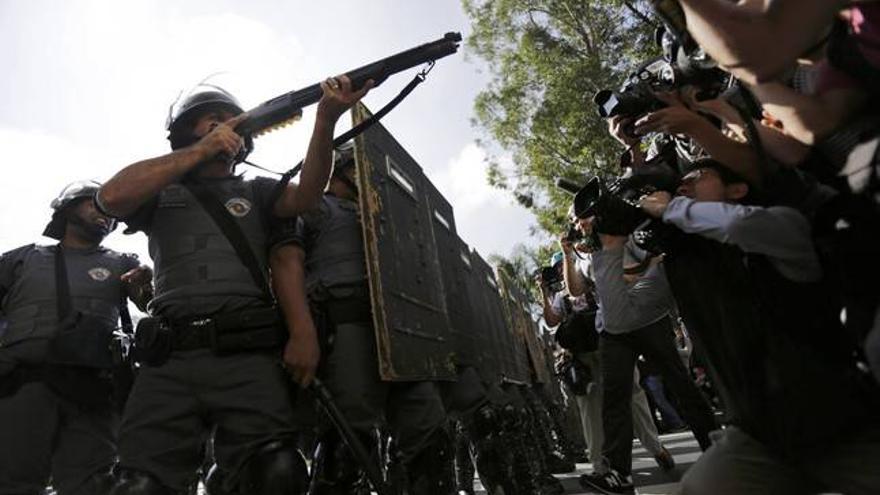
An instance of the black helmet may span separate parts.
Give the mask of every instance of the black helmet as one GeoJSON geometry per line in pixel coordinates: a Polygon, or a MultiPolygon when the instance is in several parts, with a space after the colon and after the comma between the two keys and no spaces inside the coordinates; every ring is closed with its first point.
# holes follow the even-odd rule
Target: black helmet
{"type": "Polygon", "coordinates": [[[334,165],[333,176],[337,177],[345,172],[349,168],[355,166],[354,149],[354,141],[349,141],[339,146],[334,149],[334,165]]]}
{"type": "MultiPolygon", "coordinates": [[[[171,106],[165,128],[169,131],[168,139],[173,150],[181,149],[194,143],[199,139],[192,133],[192,128],[198,117],[212,110],[224,110],[237,115],[245,112],[235,97],[225,90],[218,86],[202,83],[193,90],[182,102],[176,103],[171,106]]],[[[253,139],[246,136],[245,143],[245,150],[236,158],[236,162],[241,162],[253,149],[253,139]]]]}
{"type": "MultiPolygon", "coordinates": [[[[47,225],[43,233],[44,236],[60,240],[64,237],[67,220],[64,214],[67,209],[73,204],[79,200],[85,198],[94,198],[102,185],[96,181],[88,180],[86,181],[78,181],[68,184],[55,199],[52,200],[50,206],[54,211],[51,220],[47,225]]],[[[115,227],[116,221],[112,219],[111,232],[115,227]]]]}

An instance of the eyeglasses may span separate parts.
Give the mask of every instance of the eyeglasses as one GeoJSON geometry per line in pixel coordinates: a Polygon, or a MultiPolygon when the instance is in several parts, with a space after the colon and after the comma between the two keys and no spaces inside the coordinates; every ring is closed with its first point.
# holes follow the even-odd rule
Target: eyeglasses
{"type": "Polygon", "coordinates": [[[692,184],[698,181],[704,177],[707,169],[706,168],[694,170],[685,175],[681,180],[679,184],[683,186],[692,184]]]}

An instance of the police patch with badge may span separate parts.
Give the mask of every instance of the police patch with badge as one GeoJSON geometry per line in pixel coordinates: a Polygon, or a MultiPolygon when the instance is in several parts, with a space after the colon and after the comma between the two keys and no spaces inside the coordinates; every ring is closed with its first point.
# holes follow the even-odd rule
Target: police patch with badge
{"type": "Polygon", "coordinates": [[[88,274],[94,281],[101,282],[108,280],[113,273],[108,269],[103,267],[96,267],[88,270],[88,274]]]}
{"type": "Polygon", "coordinates": [[[251,211],[252,207],[251,203],[246,198],[236,197],[228,200],[224,205],[228,212],[239,219],[245,216],[251,211]]]}

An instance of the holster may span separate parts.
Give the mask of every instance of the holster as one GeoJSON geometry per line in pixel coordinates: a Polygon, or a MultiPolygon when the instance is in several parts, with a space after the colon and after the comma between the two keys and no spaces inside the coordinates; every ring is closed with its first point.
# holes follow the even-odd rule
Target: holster
{"type": "Polygon", "coordinates": [[[82,367],[96,369],[111,369],[121,361],[123,357],[119,354],[119,346],[114,345],[114,328],[108,325],[106,321],[91,315],[79,312],[74,312],[69,316],[60,322],[58,332],[49,340],[47,361],[52,365],[82,367]]]}
{"type": "Polygon", "coordinates": [[[131,351],[134,361],[150,366],[160,366],[166,362],[171,353],[173,340],[172,329],[165,318],[157,317],[145,317],[139,321],[136,328],[134,344],[131,351]]]}

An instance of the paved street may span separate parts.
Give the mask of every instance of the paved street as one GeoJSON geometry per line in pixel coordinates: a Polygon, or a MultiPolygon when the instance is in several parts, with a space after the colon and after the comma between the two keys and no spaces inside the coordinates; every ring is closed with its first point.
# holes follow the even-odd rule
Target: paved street
{"type": "MultiPolygon", "coordinates": [[[[699,446],[690,431],[681,433],[662,435],[661,439],[664,445],[674,455],[677,466],[672,473],[664,473],[655,463],[652,456],[643,449],[638,441],[634,441],[633,460],[633,476],[637,493],[641,495],[665,495],[677,493],[678,481],[687,468],[697,460],[701,453],[699,446]]],[[[599,492],[585,491],[578,483],[577,479],[580,474],[591,472],[592,468],[590,464],[578,464],[576,472],[558,475],[566,489],[566,494],[591,494],[599,492]]],[[[486,493],[477,481],[476,485],[480,489],[476,492],[482,495],[486,493]]]]}

